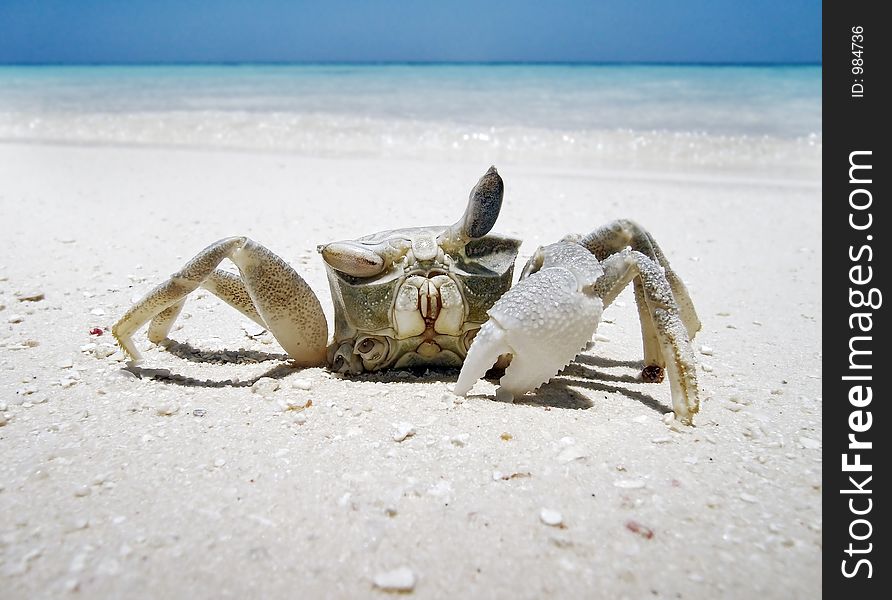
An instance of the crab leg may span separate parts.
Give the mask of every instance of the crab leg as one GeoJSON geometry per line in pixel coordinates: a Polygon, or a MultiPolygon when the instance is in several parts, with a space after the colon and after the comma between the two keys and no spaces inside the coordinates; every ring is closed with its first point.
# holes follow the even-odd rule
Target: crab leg
{"type": "Polygon", "coordinates": [[[152,290],[129,310],[112,328],[113,334],[127,354],[138,361],[141,357],[132,340],[132,335],[146,323],[152,321],[149,331],[151,341],[159,341],[165,338],[189,294],[200,286],[205,287],[269,330],[293,359],[300,365],[313,366],[324,364],[326,355],[327,324],[318,299],[303,279],[284,261],[266,248],[245,237],[231,237],[216,242],[203,250],[167,280],[152,290]],[[239,268],[240,278],[215,269],[225,257],[229,259],[239,268]]]}
{"type": "MultiPolygon", "coordinates": [[[[643,254],[658,264],[663,270],[679,309],[679,313],[687,331],[688,336],[692,338],[702,328],[688,290],[680,278],[671,267],[668,260],[650,233],[635,222],[628,219],[618,219],[589,233],[577,241],[602,261],[612,254],[628,247],[643,254]]],[[[643,297],[640,288],[640,281],[635,281],[636,300],[639,300],[639,312],[642,322],[642,328],[646,331],[650,328],[645,317],[647,311],[643,310],[640,301],[643,297]]],[[[650,350],[654,349],[652,344],[648,345],[648,338],[653,336],[645,335],[645,353],[647,365],[653,364],[647,360],[650,350]]]]}
{"type": "Polygon", "coordinates": [[[634,279],[641,281],[641,290],[650,325],[644,334],[654,336],[663,356],[663,360],[668,372],[674,413],[683,422],[690,425],[692,417],[699,409],[699,395],[693,351],[680,308],[676,302],[671,285],[662,267],[653,260],[641,253],[627,248],[609,257],[601,263],[606,272],[594,283],[593,291],[604,300],[605,307],[610,304],[624,287],[634,279]]]}
{"type": "Polygon", "coordinates": [[[186,298],[184,296],[182,299],[172,304],[153,317],[150,322],[147,334],[148,339],[153,343],[159,343],[167,339],[169,333],[173,325],[184,307],[186,298]]]}
{"type": "MultiPolygon", "coordinates": [[[[268,328],[251,300],[250,295],[244,283],[238,275],[217,269],[201,283],[200,287],[208,290],[263,328],[268,328]]],[[[160,343],[167,339],[169,332],[185,304],[186,297],[183,298],[157,314],[150,322],[147,334],[149,340],[154,343],[160,343]]]]}
{"type": "Polygon", "coordinates": [[[211,292],[260,326],[267,328],[266,324],[252,301],[250,293],[240,276],[232,273],[217,269],[212,272],[210,276],[202,282],[201,287],[211,292]]]}

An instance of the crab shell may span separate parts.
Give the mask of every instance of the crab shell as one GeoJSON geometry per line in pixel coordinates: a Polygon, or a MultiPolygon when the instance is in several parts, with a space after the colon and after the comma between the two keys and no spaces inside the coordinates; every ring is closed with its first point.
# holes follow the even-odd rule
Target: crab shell
{"type": "Polygon", "coordinates": [[[328,349],[328,361],[334,371],[355,374],[389,368],[432,366],[461,367],[471,342],[481,326],[488,318],[487,310],[511,287],[514,266],[520,240],[496,235],[486,235],[459,245],[442,241],[450,228],[445,225],[391,230],[320,247],[326,267],[334,308],[334,338],[328,349]],[[351,275],[335,267],[341,265],[326,251],[338,245],[349,246],[353,254],[367,252],[371,260],[384,262],[379,273],[365,277],[351,275]]]}

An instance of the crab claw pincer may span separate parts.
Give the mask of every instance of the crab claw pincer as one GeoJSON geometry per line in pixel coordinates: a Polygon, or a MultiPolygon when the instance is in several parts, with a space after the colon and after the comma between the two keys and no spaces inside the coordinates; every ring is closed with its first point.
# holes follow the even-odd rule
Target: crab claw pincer
{"type": "Polygon", "coordinates": [[[521,280],[498,300],[488,312],[490,318],[481,328],[470,347],[454,390],[457,395],[465,396],[477,381],[490,369],[500,356],[511,354],[511,362],[500,382],[497,399],[509,401],[544,384],[570,363],[592,338],[603,310],[603,300],[591,291],[591,286],[603,272],[596,258],[578,244],[555,244],[545,249],[541,269],[521,280]]]}

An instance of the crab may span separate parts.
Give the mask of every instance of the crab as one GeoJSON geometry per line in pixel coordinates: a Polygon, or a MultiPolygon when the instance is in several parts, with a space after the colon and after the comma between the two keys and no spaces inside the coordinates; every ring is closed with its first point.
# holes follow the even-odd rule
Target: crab
{"type": "Polygon", "coordinates": [[[326,366],[347,376],[384,369],[431,366],[462,367],[453,393],[465,395],[495,365],[506,368],[495,397],[510,401],[546,383],[571,362],[591,341],[603,311],[629,283],[633,283],[642,331],[644,360],[641,380],[660,383],[668,371],[674,414],[689,425],[700,404],[691,340],[701,325],[686,287],[647,230],[629,220],[617,220],[586,235],[574,235],[536,250],[512,288],[514,265],[521,241],[491,233],[501,208],[505,185],[493,166],[473,186],[465,212],[454,225],[398,229],[318,246],[326,269],[334,305],[334,336],[329,343],[326,318],[319,300],[302,277],[275,253],[247,237],[229,237],[212,243],[132,306],[112,328],[113,336],[135,363],[142,359],[131,337],[147,322],[150,342],[164,343],[189,294],[200,287],[211,292],[269,331],[298,366],[326,366]],[[225,258],[236,264],[238,275],[218,268],[225,258]]]}

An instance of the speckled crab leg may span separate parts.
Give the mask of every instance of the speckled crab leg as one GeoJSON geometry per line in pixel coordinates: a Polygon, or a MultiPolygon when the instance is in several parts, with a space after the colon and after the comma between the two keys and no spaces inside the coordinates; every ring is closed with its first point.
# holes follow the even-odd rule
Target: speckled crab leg
{"type": "MultiPolygon", "coordinates": [[[[671,267],[668,260],[649,232],[633,221],[626,219],[618,219],[577,240],[599,259],[603,261],[610,255],[628,247],[643,254],[658,264],[663,270],[679,309],[679,313],[687,331],[688,337],[692,339],[700,328],[701,324],[685,285],[671,267]]],[[[666,362],[652,317],[652,311],[647,305],[642,283],[640,278],[634,278],[634,291],[642,333],[644,360],[645,366],[642,371],[641,376],[644,381],[658,383],[663,380],[666,362]]]]}
{"type": "Polygon", "coordinates": [[[245,237],[233,237],[217,241],[203,250],[166,281],[152,290],[129,310],[112,328],[113,334],[126,353],[138,362],[141,357],[132,340],[132,335],[150,320],[149,336],[152,341],[163,341],[183,306],[186,296],[200,286],[205,287],[269,330],[298,365],[317,366],[325,363],[327,339],[327,323],[319,301],[306,282],[284,261],[268,249],[245,237]],[[215,269],[227,257],[239,268],[240,277],[215,269]]]}
{"type": "Polygon", "coordinates": [[[691,343],[670,283],[662,267],[653,260],[641,253],[627,248],[603,261],[604,274],[598,279],[593,288],[595,293],[604,300],[605,307],[609,305],[626,285],[633,280],[640,281],[642,294],[651,325],[651,331],[662,354],[662,360],[668,372],[674,413],[683,422],[690,425],[693,415],[699,411],[699,391],[696,374],[696,367],[691,343]]]}
{"type": "MultiPolygon", "coordinates": [[[[260,326],[266,329],[267,325],[259,314],[244,283],[238,275],[224,271],[216,268],[199,286],[211,292],[260,326]]],[[[152,318],[148,328],[147,337],[152,343],[160,343],[167,339],[168,334],[185,304],[186,297],[183,298],[162,311],[152,318]]]]}
{"type": "Polygon", "coordinates": [[[217,269],[201,283],[201,287],[209,291],[262,327],[266,328],[267,324],[258,312],[247,287],[239,275],[217,269]]]}
{"type": "MultiPolygon", "coordinates": [[[[688,335],[691,339],[701,329],[701,324],[688,291],[682,280],[675,272],[659,246],[649,232],[634,221],[627,219],[619,219],[593,231],[579,240],[581,244],[594,254],[601,261],[627,247],[639,252],[657,263],[663,270],[679,309],[679,313],[688,335]]],[[[636,281],[636,301],[640,295],[640,282],[636,281]]],[[[643,318],[646,314],[639,302],[639,313],[643,318]]]]}

